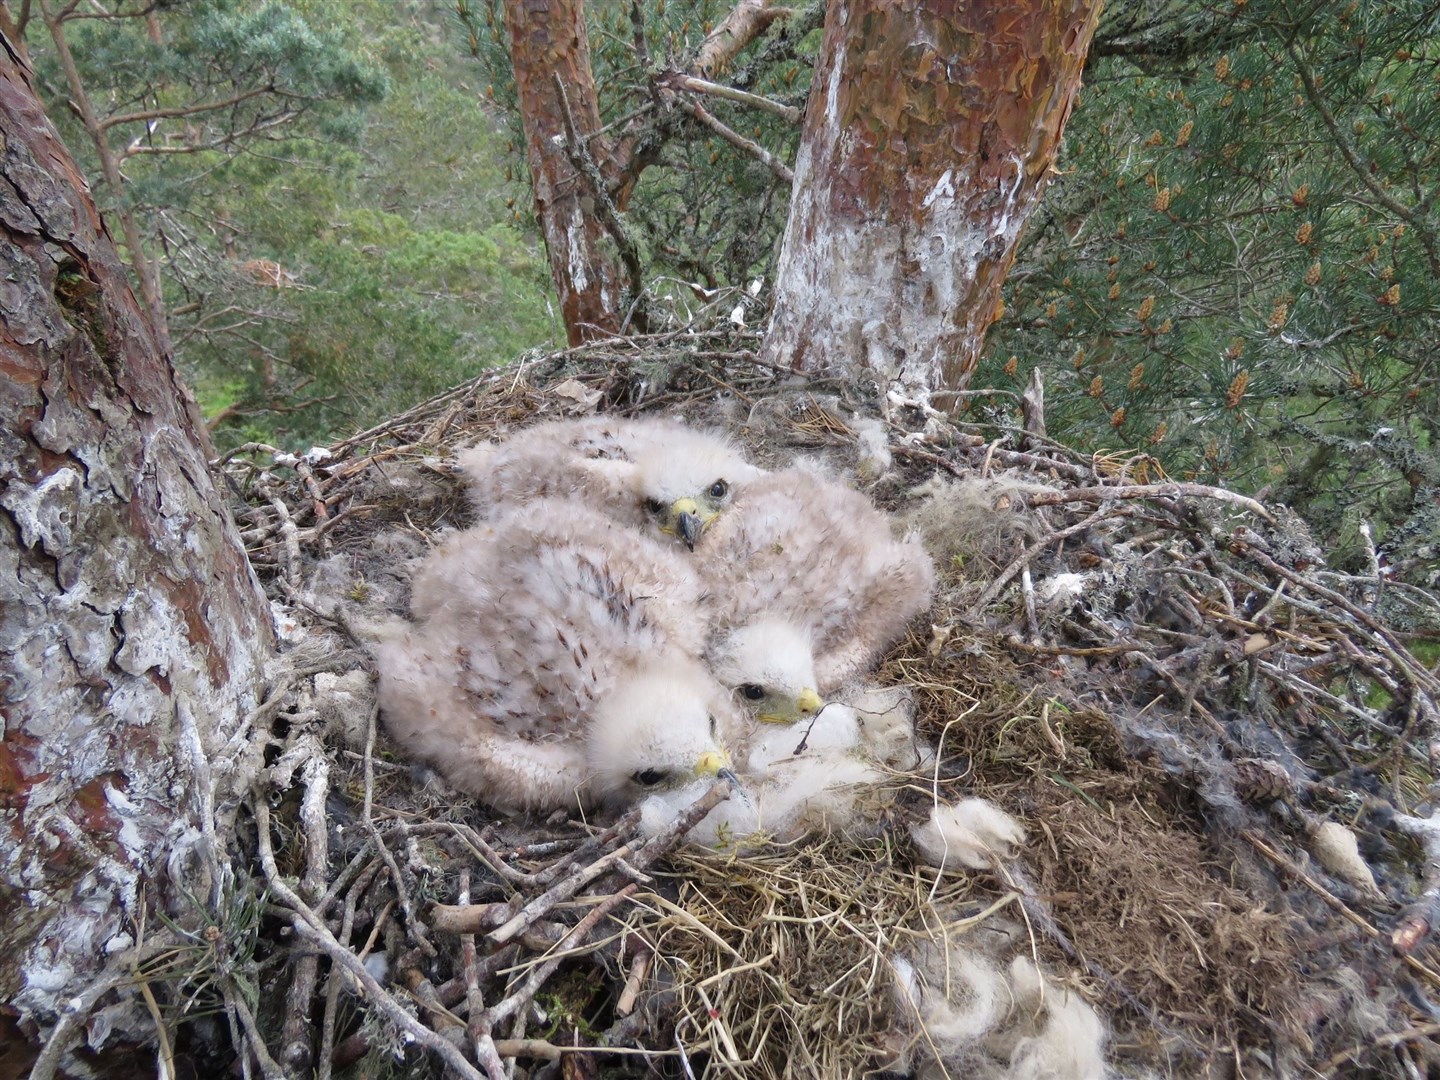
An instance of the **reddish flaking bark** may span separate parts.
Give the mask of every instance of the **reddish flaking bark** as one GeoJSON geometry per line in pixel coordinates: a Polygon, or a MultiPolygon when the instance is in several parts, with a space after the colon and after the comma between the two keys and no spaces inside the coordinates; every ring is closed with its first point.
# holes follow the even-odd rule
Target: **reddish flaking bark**
{"type": "MultiPolygon", "coordinates": [[[[505,15],[537,215],[542,229],[570,345],[616,334],[622,323],[623,280],[614,251],[594,207],[595,195],[592,179],[578,171],[567,154],[567,108],[576,133],[584,140],[599,131],[600,121],[581,0],[505,0],[505,15]]],[[[607,157],[602,139],[588,138],[588,152],[597,161],[607,157]]]]}
{"type": "MultiPolygon", "coordinates": [[[[50,1021],[132,942],[134,926],[159,922],[145,907],[176,912],[186,893],[203,898],[212,883],[204,868],[216,856],[201,824],[223,826],[252,776],[239,752],[249,744],[244,723],[261,690],[264,662],[273,650],[268,607],[208,472],[206,439],[191,400],[158,348],[80,173],[44,114],[9,42],[0,40],[0,436],[0,716],[0,904],[16,915],[0,931],[0,997],[29,1034],[50,1021]]],[[[124,1030],[132,1014],[112,1000],[88,1033],[96,1045],[124,1030]]],[[[135,1032],[153,1036],[149,1018],[135,1032]]]]}
{"type": "Polygon", "coordinates": [[[879,382],[916,393],[964,387],[978,360],[986,330],[999,312],[1001,286],[1013,260],[1023,226],[1037,204],[1074,100],[1101,6],[1099,0],[844,0],[829,7],[821,56],[807,110],[791,212],[777,275],[777,300],[766,346],[769,359],[804,371],[851,374],[867,368],[879,382]]]}

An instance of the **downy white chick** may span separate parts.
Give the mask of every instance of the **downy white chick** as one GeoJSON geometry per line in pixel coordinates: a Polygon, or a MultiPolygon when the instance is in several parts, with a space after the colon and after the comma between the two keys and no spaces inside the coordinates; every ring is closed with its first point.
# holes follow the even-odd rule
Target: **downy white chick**
{"type": "Polygon", "coordinates": [[[549,496],[582,505],[638,529],[654,530],[680,539],[692,549],[706,528],[729,506],[737,490],[762,474],[722,437],[668,418],[594,416],[540,423],[498,444],[483,444],[458,453],[456,462],[469,481],[469,496],[479,521],[487,520],[513,506],[549,496]]]}
{"type": "Polygon", "coordinates": [[[388,729],[406,752],[434,767],[453,783],[502,810],[557,808],[603,801],[626,801],[730,768],[720,731],[743,726],[730,695],[695,658],[703,637],[699,585],[683,554],[574,504],[543,499],[487,527],[457,534],[431,555],[416,578],[423,618],[386,641],[379,650],[380,702],[388,729]]]}
{"type": "Polygon", "coordinates": [[[765,724],[790,725],[814,716],[824,704],[815,689],[814,659],[808,633],[784,620],[762,617],[744,626],[720,633],[707,650],[705,659],[715,677],[736,694],[738,703],[752,719],[765,724]]]}
{"type": "Polygon", "coordinates": [[[737,753],[737,763],[754,772],[763,772],[764,765],[745,765],[745,747],[751,760],[768,745],[792,748],[809,732],[805,745],[818,749],[843,743],[843,748],[860,752],[877,764],[905,772],[915,768],[928,758],[928,751],[917,743],[914,724],[915,708],[913,696],[906,687],[849,686],[827,704],[813,689],[817,682],[810,636],[806,630],[782,619],[763,617],[735,630],[720,634],[707,650],[706,661],[718,680],[736,693],[738,703],[754,721],[767,726],[755,731],[725,736],[737,753]],[[818,731],[810,729],[810,719],[823,710],[825,720],[818,731]],[[790,733],[795,724],[800,732],[790,733]]]}
{"type": "Polygon", "coordinates": [[[818,691],[823,695],[866,673],[931,601],[935,574],[929,557],[919,542],[894,540],[887,518],[860,493],[809,471],[793,469],[760,476],[743,487],[729,512],[716,519],[694,551],[700,572],[712,593],[719,627],[739,627],[761,616],[786,620],[808,633],[814,657],[818,691]]]}

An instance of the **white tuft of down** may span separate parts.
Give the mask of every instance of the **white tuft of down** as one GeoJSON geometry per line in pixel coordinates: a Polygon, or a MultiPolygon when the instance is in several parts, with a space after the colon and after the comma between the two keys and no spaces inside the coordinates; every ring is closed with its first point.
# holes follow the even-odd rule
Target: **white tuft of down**
{"type": "Polygon", "coordinates": [[[926,964],[926,974],[939,976],[939,985],[931,985],[908,959],[898,956],[890,958],[895,977],[894,994],[898,1006],[917,1020],[942,1057],[954,1056],[994,1028],[1011,1007],[1011,994],[1004,977],[996,966],[986,958],[967,949],[956,947],[950,949],[946,964],[926,964]]]}
{"type": "Polygon", "coordinates": [[[905,686],[852,686],[841,693],[840,700],[855,712],[860,731],[858,744],[872,760],[899,771],[910,771],[926,763],[931,757],[931,749],[917,742],[915,730],[916,708],[912,692],[905,686]]]}
{"type": "Polygon", "coordinates": [[[989,945],[972,935],[960,942],[922,944],[913,954],[889,957],[894,977],[892,992],[903,1027],[910,1032],[908,1047],[890,1069],[911,1072],[917,1077],[964,1076],[984,1080],[1103,1080],[1110,1075],[1103,1056],[1108,1030],[1095,1009],[1078,994],[1047,977],[1027,955],[1017,955],[1006,965],[993,946],[1008,952],[1007,935],[989,945]]]}
{"type": "Polygon", "coordinates": [[[934,805],[927,821],[911,826],[911,835],[920,854],[932,865],[945,869],[960,866],[978,870],[993,868],[997,861],[1013,858],[1014,850],[1024,839],[1024,830],[1017,820],[986,799],[970,798],[957,803],[934,805]]]}
{"type": "Polygon", "coordinates": [[[1372,896],[1383,896],[1368,865],[1359,851],[1358,841],[1353,831],[1338,823],[1328,821],[1319,826],[1311,838],[1311,849],[1317,860],[1330,873],[1372,896]]]}
{"type": "Polygon", "coordinates": [[[1010,966],[1010,982],[1015,994],[1014,1028],[999,1035],[993,1048],[1009,1061],[1009,1067],[1001,1076],[1001,1080],[1103,1080],[1108,1074],[1104,1058],[1106,1027],[1091,1005],[1074,992],[1045,977],[1029,957],[1016,956],[1010,966]]]}

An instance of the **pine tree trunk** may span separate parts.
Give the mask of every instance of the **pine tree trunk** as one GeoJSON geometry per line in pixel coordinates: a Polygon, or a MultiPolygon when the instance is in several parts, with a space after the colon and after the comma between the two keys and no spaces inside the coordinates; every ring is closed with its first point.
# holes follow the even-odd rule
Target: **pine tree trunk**
{"type": "Polygon", "coordinates": [[[807,111],[790,215],[777,273],[776,306],[765,344],[768,359],[802,371],[852,376],[866,369],[879,384],[926,398],[931,391],[964,388],[978,361],[986,331],[999,313],[1001,286],[1014,258],[1022,228],[1038,202],[1079,86],[1102,0],[917,0],[902,5],[884,0],[838,0],[828,8],[824,40],[807,111]]]}
{"type": "MultiPolygon", "coordinates": [[[[256,764],[245,759],[247,714],[258,703],[264,662],[273,649],[268,607],[209,474],[204,432],[191,398],[158,348],[79,170],[48,121],[10,42],[0,39],[0,539],[0,907],[0,995],[8,1021],[33,1037],[127,953],[138,924],[160,932],[159,911],[197,918],[187,894],[205,905],[219,885],[211,869],[225,858],[225,825],[256,764]]],[[[134,1014],[113,999],[89,1028],[89,1039],[152,1038],[153,1020],[129,1030],[134,1014]]]]}
{"type": "Polygon", "coordinates": [[[598,167],[589,175],[576,167],[567,148],[594,163],[604,157],[603,141],[591,138],[600,128],[597,96],[592,74],[582,0],[505,0],[505,15],[537,215],[546,243],[551,269],[570,345],[613,335],[622,326],[625,287],[614,247],[602,223],[601,196],[597,196],[598,167]]]}

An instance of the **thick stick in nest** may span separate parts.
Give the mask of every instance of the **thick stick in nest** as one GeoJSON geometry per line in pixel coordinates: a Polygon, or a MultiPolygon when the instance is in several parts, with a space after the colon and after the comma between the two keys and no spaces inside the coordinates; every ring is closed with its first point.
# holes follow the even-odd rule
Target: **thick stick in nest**
{"type": "MultiPolygon", "coordinates": [[[[638,885],[631,881],[612,892],[586,893],[597,902],[584,917],[558,937],[536,934],[535,942],[548,955],[515,990],[486,1008],[481,982],[516,961],[510,941],[528,941],[527,934],[547,914],[578,895],[584,887],[619,873],[633,875],[674,849],[707,813],[733,793],[731,781],[719,780],[664,831],[643,841],[629,840],[583,864],[570,852],[549,869],[570,866],[569,877],[541,892],[515,912],[513,905],[470,904],[470,869],[463,870],[457,905],[435,905],[429,916],[432,930],[460,932],[460,971],[456,978],[437,988],[411,967],[402,967],[401,974],[432,1024],[412,1015],[395,995],[381,985],[280,875],[271,841],[269,808],[262,797],[254,800],[261,862],[273,896],[286,909],[298,936],[315,946],[362,987],[366,998],[401,1032],[446,1063],[458,1076],[502,1080],[507,1074],[503,1058],[517,1055],[552,1057],[564,1050],[542,1040],[495,1039],[492,1032],[510,1020],[522,1023],[527,1006],[564,961],[583,949],[593,930],[636,892],[638,885]],[[497,908],[513,914],[503,927],[488,936],[494,952],[481,960],[473,933],[478,914],[494,922],[497,908]],[[458,1026],[447,1010],[465,1000],[468,1022],[458,1026]]],[[[628,815],[604,834],[603,848],[621,841],[636,827],[636,815],[628,815]]],[[[352,1038],[334,1054],[351,1060],[369,1044],[352,1038]]],[[[500,855],[492,848],[476,860],[489,872],[500,855]]],[[[549,883],[554,873],[524,876],[527,884],[549,883]]],[[[326,1050],[333,1044],[333,1019],[327,1019],[326,1050]]],[[[352,909],[347,908],[346,937],[352,909]]],[[[320,1069],[329,1074],[329,1060],[320,1069]]],[[[371,845],[384,842],[371,836],[371,845]]]]}

